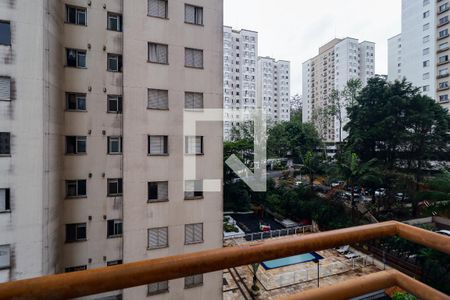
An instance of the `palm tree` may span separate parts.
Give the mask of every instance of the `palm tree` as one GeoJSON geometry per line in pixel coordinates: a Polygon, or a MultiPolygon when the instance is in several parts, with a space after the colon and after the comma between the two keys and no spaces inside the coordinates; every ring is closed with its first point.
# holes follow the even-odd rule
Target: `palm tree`
{"type": "Polygon", "coordinates": [[[373,181],[374,177],[377,178],[374,168],[375,158],[365,163],[361,163],[356,153],[350,152],[345,152],[341,158],[338,162],[337,167],[338,165],[339,172],[346,182],[346,185],[351,187],[351,197],[352,217],[352,221],[354,221],[355,199],[354,190],[355,184],[360,184],[366,181],[373,181]]]}

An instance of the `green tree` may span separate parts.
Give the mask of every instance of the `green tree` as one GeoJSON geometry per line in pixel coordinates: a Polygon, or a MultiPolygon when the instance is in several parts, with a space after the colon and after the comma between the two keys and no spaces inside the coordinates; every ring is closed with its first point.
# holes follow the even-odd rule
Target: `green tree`
{"type": "Polygon", "coordinates": [[[361,162],[356,153],[350,152],[346,152],[338,159],[337,165],[339,172],[346,182],[346,185],[351,187],[351,198],[352,216],[352,220],[354,220],[355,210],[356,205],[355,201],[354,186],[360,184],[365,181],[373,180],[372,177],[378,177],[374,173],[375,166],[376,160],[374,159],[367,162],[361,162]]]}

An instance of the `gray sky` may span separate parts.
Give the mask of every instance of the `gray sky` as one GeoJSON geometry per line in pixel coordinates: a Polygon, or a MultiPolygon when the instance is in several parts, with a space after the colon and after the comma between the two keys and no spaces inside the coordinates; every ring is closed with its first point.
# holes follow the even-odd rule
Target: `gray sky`
{"type": "Polygon", "coordinates": [[[387,74],[387,39],[399,33],[401,29],[401,0],[296,0],[224,0],[224,24],[237,29],[242,28],[257,31],[259,35],[259,56],[268,56],[291,61],[291,94],[301,93],[301,66],[303,62],[317,54],[319,47],[335,37],[341,38],[349,36],[361,40],[368,40],[376,43],[376,73],[387,74]]]}

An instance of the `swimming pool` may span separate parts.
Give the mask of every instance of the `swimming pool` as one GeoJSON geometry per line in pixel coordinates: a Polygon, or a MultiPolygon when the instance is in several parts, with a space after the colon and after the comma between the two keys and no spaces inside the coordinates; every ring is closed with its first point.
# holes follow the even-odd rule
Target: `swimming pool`
{"type": "Polygon", "coordinates": [[[314,252],[310,252],[312,253],[307,253],[283,258],[271,260],[262,262],[263,267],[267,270],[296,264],[308,262],[315,260],[323,259],[323,257],[318,254],[314,252]]]}

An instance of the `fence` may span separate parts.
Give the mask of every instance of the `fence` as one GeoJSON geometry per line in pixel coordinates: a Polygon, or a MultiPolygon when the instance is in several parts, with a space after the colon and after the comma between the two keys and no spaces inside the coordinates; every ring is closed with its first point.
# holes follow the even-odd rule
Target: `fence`
{"type": "Polygon", "coordinates": [[[284,237],[285,236],[300,234],[303,234],[307,232],[313,232],[313,228],[312,225],[307,225],[305,226],[301,226],[276,230],[269,231],[265,232],[252,233],[246,234],[241,238],[239,238],[239,240],[235,238],[233,239],[236,244],[240,244],[242,243],[260,240],[272,238],[284,237]]]}
{"type": "Polygon", "coordinates": [[[344,261],[339,261],[324,265],[319,264],[319,268],[315,266],[310,268],[280,274],[272,275],[265,270],[259,269],[257,276],[259,280],[266,290],[271,290],[276,289],[317,279],[318,275],[318,269],[319,269],[320,278],[336,275],[353,270],[362,268],[374,264],[374,258],[371,256],[366,255],[344,261]]]}

